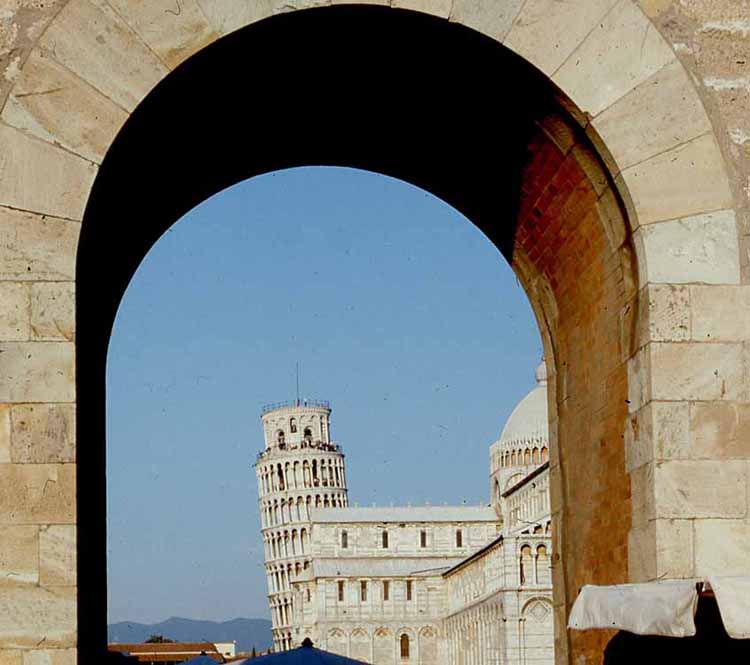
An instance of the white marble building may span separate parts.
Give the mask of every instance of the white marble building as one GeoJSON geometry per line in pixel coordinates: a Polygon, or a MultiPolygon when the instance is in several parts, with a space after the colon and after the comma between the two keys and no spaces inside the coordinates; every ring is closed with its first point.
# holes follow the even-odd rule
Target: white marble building
{"type": "Polygon", "coordinates": [[[551,664],[554,660],[552,610],[546,373],[543,364],[537,371],[537,385],[516,407],[490,451],[491,500],[486,506],[347,507],[343,452],[329,440],[330,408],[295,405],[268,410],[263,415],[267,447],[257,463],[271,606],[274,610],[274,637],[276,648],[284,650],[308,637],[319,647],[377,665],[449,665],[551,664]],[[290,423],[319,422],[325,421],[325,451],[326,469],[338,469],[323,488],[317,449],[285,433],[290,423]],[[293,531],[307,534],[293,546],[291,540],[293,531]],[[282,551],[267,543],[282,538],[282,551]],[[281,431],[284,449],[278,450],[281,431]],[[278,570],[286,572],[278,581],[278,570]]]}

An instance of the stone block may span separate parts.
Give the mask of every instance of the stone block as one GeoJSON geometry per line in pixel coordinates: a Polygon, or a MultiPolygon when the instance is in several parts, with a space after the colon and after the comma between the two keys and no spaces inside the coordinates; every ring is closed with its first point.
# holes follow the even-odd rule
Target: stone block
{"type": "Polygon", "coordinates": [[[74,344],[65,342],[0,342],[0,402],[71,402],[75,400],[74,356],[74,344]]]}
{"type": "Polygon", "coordinates": [[[691,457],[689,404],[685,402],[656,402],[652,401],[637,412],[629,416],[624,437],[626,470],[630,472],[646,463],[670,459],[683,459],[691,457]]]}
{"type": "Polygon", "coordinates": [[[41,280],[54,281],[75,279],[75,260],[81,224],[53,217],[9,209],[0,206],[0,227],[4,230],[0,237],[0,280],[41,280]]]}
{"type": "Polygon", "coordinates": [[[537,120],[537,124],[544,133],[554,144],[563,155],[567,155],[579,140],[574,128],[568,119],[558,113],[551,113],[537,120]]]}
{"type": "Polygon", "coordinates": [[[634,225],[646,225],[660,221],[697,215],[708,212],[726,210],[734,205],[722,156],[713,134],[709,133],[623,170],[617,178],[618,184],[627,188],[636,216],[630,221],[634,225]]]}
{"type": "Polygon", "coordinates": [[[25,404],[13,406],[11,412],[12,427],[11,438],[11,461],[15,463],[32,463],[41,464],[75,462],[75,404],[25,404]]]}
{"type": "Polygon", "coordinates": [[[35,650],[28,650],[23,652],[23,665],[76,665],[77,661],[77,649],[35,650]]]}
{"type": "Polygon", "coordinates": [[[26,464],[21,465],[5,464],[0,466],[0,524],[72,524],[75,520],[75,464],[44,465],[26,464]]]}
{"type": "Polygon", "coordinates": [[[613,251],[625,247],[630,248],[630,243],[625,244],[629,239],[630,233],[627,222],[624,218],[619,201],[612,188],[608,188],[599,198],[596,205],[596,209],[601,223],[606,234],[610,249],[613,251]]]}
{"type": "Polygon", "coordinates": [[[76,220],[81,220],[90,188],[96,173],[95,165],[73,154],[12,127],[0,123],[0,205],[76,220]]]}
{"type": "Polygon", "coordinates": [[[750,459],[750,404],[744,403],[712,402],[695,402],[690,409],[690,431],[692,439],[691,451],[693,458],[722,459],[750,459]]]}
{"type": "Polygon", "coordinates": [[[42,639],[45,647],[74,647],[76,643],[76,587],[40,587],[20,586],[4,588],[0,596],[0,643],[9,648],[38,648],[42,639]]]}
{"type": "Polygon", "coordinates": [[[634,237],[638,259],[639,280],[642,285],[649,283],[665,283],[678,284],[693,283],[716,284],[739,284],[740,266],[737,230],[734,213],[730,211],[721,211],[649,225],[636,230],[634,237]]]}
{"type": "Polygon", "coordinates": [[[626,471],[630,472],[649,462],[653,461],[654,457],[651,429],[650,405],[646,405],[636,412],[629,415],[627,420],[623,438],[625,450],[625,461],[626,471]]]}
{"type": "Polygon", "coordinates": [[[36,135],[46,141],[58,143],[73,152],[89,160],[100,163],[115,136],[128,117],[125,111],[90,85],[55,61],[50,54],[37,49],[29,57],[13,90],[13,95],[3,111],[2,118],[6,123],[36,135]]]}
{"type": "Polygon", "coordinates": [[[0,576],[0,596],[4,593],[3,587],[11,585],[27,584],[36,585],[39,581],[39,527],[31,525],[20,525],[16,526],[0,526],[0,576]]]}
{"type": "Polygon", "coordinates": [[[391,0],[390,5],[395,8],[407,9],[423,13],[435,15],[444,18],[448,18],[452,9],[453,0],[391,0]]]}
{"type": "Polygon", "coordinates": [[[509,31],[523,3],[522,0],[508,0],[500,3],[495,0],[454,0],[450,20],[461,24],[502,42],[509,31]]]}
{"type": "Polygon", "coordinates": [[[161,59],[169,68],[173,69],[190,56],[217,39],[219,35],[211,26],[195,0],[181,0],[172,7],[165,3],[157,3],[150,0],[109,0],[109,3],[128,24],[161,59]]]}
{"type": "Polygon", "coordinates": [[[650,521],[631,528],[628,535],[628,581],[633,583],[654,580],[656,576],[656,541],[654,521],[650,521]]]}
{"type": "Polygon", "coordinates": [[[31,287],[31,336],[33,340],[48,341],[75,341],[75,282],[34,283],[31,287]]]}
{"type": "Polygon", "coordinates": [[[642,301],[648,304],[644,309],[647,320],[642,327],[643,337],[641,342],[646,343],[650,341],[685,341],[690,339],[691,309],[690,304],[690,287],[671,284],[648,284],[641,292],[642,301]]]}
{"type": "Polygon", "coordinates": [[[673,460],[655,464],[654,476],[655,515],[659,517],[672,518],[730,518],[744,517],[747,509],[747,476],[745,461],[681,460],[673,460]]]}
{"type": "Polygon", "coordinates": [[[592,125],[613,156],[620,170],[625,169],[653,156],[687,142],[710,131],[711,125],[688,74],[679,60],[674,60],[617,101],[593,120],[592,125]]]}
{"type": "Polygon", "coordinates": [[[656,541],[656,567],[657,579],[688,578],[694,576],[693,535],[693,525],[692,520],[669,519],[658,519],[654,521],[656,541]]]}
{"type": "Polygon", "coordinates": [[[76,525],[51,525],[41,527],[39,537],[39,581],[42,586],[57,586],[76,585],[76,525]]]}
{"type": "Polygon", "coordinates": [[[707,519],[694,521],[695,541],[695,575],[699,577],[706,577],[711,575],[732,576],[742,576],[747,575],[750,558],[750,523],[746,520],[718,520],[707,519]]]}
{"type": "Polygon", "coordinates": [[[652,399],[665,401],[684,400],[725,400],[734,401],[744,399],[744,361],[742,344],[712,344],[692,343],[653,343],[648,345],[651,358],[652,399]]]}
{"type": "Polygon", "coordinates": [[[103,0],[71,0],[62,10],[40,40],[41,48],[53,54],[56,60],[90,84],[125,110],[132,111],[153,87],[170,71],[128,25],[103,0]]]}
{"type": "Polygon", "coordinates": [[[636,412],[648,403],[651,399],[651,354],[646,346],[637,352],[634,356],[627,361],[628,381],[628,410],[631,414],[636,412]]]}
{"type": "Polygon", "coordinates": [[[23,652],[19,650],[8,650],[2,649],[0,652],[0,665],[23,665],[22,659],[23,655],[23,652]]]}
{"type": "Polygon", "coordinates": [[[699,341],[740,341],[746,339],[750,326],[750,286],[691,286],[690,290],[691,296],[691,314],[692,338],[699,341]]]}
{"type": "Polygon", "coordinates": [[[216,32],[220,34],[227,34],[262,19],[273,15],[274,0],[256,0],[252,2],[236,2],[236,0],[196,0],[199,6],[216,32]]]}
{"type": "Polygon", "coordinates": [[[654,485],[655,481],[654,474],[654,463],[646,463],[630,471],[632,519],[632,527],[643,527],[657,516],[655,505],[654,485]]]}
{"type": "Polygon", "coordinates": [[[574,52],[569,56],[551,78],[573,101],[584,112],[594,117],[632,90],[675,58],[674,53],[655,27],[631,0],[621,0],[598,23],[574,52]]]}
{"type": "Polygon", "coordinates": [[[655,460],[685,459],[692,456],[690,445],[690,428],[689,405],[685,402],[651,402],[650,407],[652,441],[654,449],[655,460]]]}
{"type": "Polygon", "coordinates": [[[29,325],[30,319],[29,285],[18,282],[0,282],[0,341],[21,341],[29,339],[30,329],[29,325]]]}
{"type": "Polygon", "coordinates": [[[11,405],[7,404],[0,404],[0,464],[9,463],[11,460],[11,405]]]}
{"type": "Polygon", "coordinates": [[[610,10],[618,0],[574,0],[562,3],[557,0],[528,0],[515,20],[504,42],[506,46],[533,64],[550,77],[579,45],[593,28],[610,10]]]}
{"type": "Polygon", "coordinates": [[[332,4],[332,0],[272,0],[272,13],[277,14],[290,12],[317,7],[328,6],[332,4]]]}

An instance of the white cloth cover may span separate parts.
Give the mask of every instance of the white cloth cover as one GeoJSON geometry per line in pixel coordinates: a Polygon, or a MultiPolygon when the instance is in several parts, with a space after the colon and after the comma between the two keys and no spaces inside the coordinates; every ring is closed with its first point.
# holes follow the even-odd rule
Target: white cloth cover
{"type": "Polygon", "coordinates": [[[608,586],[584,585],[575,602],[569,618],[568,627],[575,630],[596,629],[618,629],[641,635],[657,635],[675,637],[695,636],[696,631],[694,619],[698,598],[695,581],[685,580],[670,580],[645,583],[608,586]]]}
{"type": "Polygon", "coordinates": [[[723,624],[729,636],[736,639],[750,639],[750,577],[711,577],[707,579],[714,592],[723,624]]]}

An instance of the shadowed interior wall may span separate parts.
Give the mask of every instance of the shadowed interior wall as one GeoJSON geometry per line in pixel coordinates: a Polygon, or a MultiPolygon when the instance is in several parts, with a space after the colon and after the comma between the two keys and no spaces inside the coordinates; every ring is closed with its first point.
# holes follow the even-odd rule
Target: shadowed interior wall
{"type": "Polygon", "coordinates": [[[628,414],[627,360],[634,352],[634,331],[631,326],[637,306],[634,259],[624,214],[603,167],[583,137],[560,116],[548,116],[539,123],[540,128],[527,147],[512,263],[531,298],[543,332],[550,373],[551,502],[553,514],[553,582],[555,586],[556,647],[559,657],[569,651],[594,663],[610,636],[606,631],[571,633],[572,646],[567,644],[566,615],[582,584],[618,583],[628,578],[628,535],[631,527],[630,482],[626,470],[622,428],[628,414]]]}

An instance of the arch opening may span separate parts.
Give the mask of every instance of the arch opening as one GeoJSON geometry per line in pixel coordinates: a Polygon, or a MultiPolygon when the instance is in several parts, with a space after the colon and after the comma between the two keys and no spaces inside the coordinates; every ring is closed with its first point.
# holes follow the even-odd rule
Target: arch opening
{"type": "MultiPolygon", "coordinates": [[[[394,176],[430,191],[461,211],[492,240],[515,269],[531,300],[541,328],[550,369],[551,468],[569,489],[557,509],[556,529],[585,534],[579,539],[562,538],[561,563],[555,568],[562,607],[571,601],[570,590],[593,578],[602,583],[627,580],[627,536],[631,521],[619,505],[617,524],[604,545],[587,527],[595,512],[607,511],[611,495],[625,499],[631,491],[627,474],[603,469],[624,469],[620,438],[627,394],[626,358],[633,352],[636,288],[626,216],[606,169],[585,136],[559,104],[559,93],[534,69],[496,43],[462,27],[421,15],[368,8],[337,7],[275,17],[230,35],[195,55],[159,85],[133,114],[108,153],[95,182],[83,222],[77,266],[78,421],[80,440],[104,440],[103,384],[107,345],[118,302],[141,259],[162,233],[185,212],[209,196],[242,179],[282,168],[312,164],[351,166],[394,176]],[[271,62],[264,70],[253,70],[247,87],[231,84],[236,72],[229,63],[271,62]],[[503,71],[506,90],[524,90],[523,97],[496,101],[493,73],[503,71]],[[608,566],[592,573],[582,562],[600,551],[610,553],[608,566]],[[313,54],[325,66],[298,66],[313,54]],[[580,351],[595,348],[598,362],[587,361],[580,351]],[[195,95],[195,88],[215,91],[204,99],[195,95]],[[389,34],[387,58],[382,49],[382,33],[389,34]],[[398,107],[410,109],[408,119],[392,112],[398,107]],[[113,246],[111,228],[123,229],[113,246]],[[123,182],[138,196],[123,196],[123,182]],[[402,63],[399,68],[387,67],[388,60],[402,63]],[[195,133],[195,127],[211,127],[210,131],[195,133]]],[[[104,558],[105,516],[103,510],[103,450],[96,450],[79,460],[79,523],[80,617],[102,617],[80,622],[81,658],[91,656],[102,645],[106,578],[104,558]]],[[[590,636],[570,648],[585,654],[602,646],[590,636]]],[[[316,463],[302,472],[307,484],[319,485],[316,463]]],[[[527,449],[518,453],[527,465],[534,455],[527,449]]],[[[280,471],[270,482],[285,483],[280,471]]],[[[300,544],[304,552],[307,536],[302,530],[300,544]]]]}

